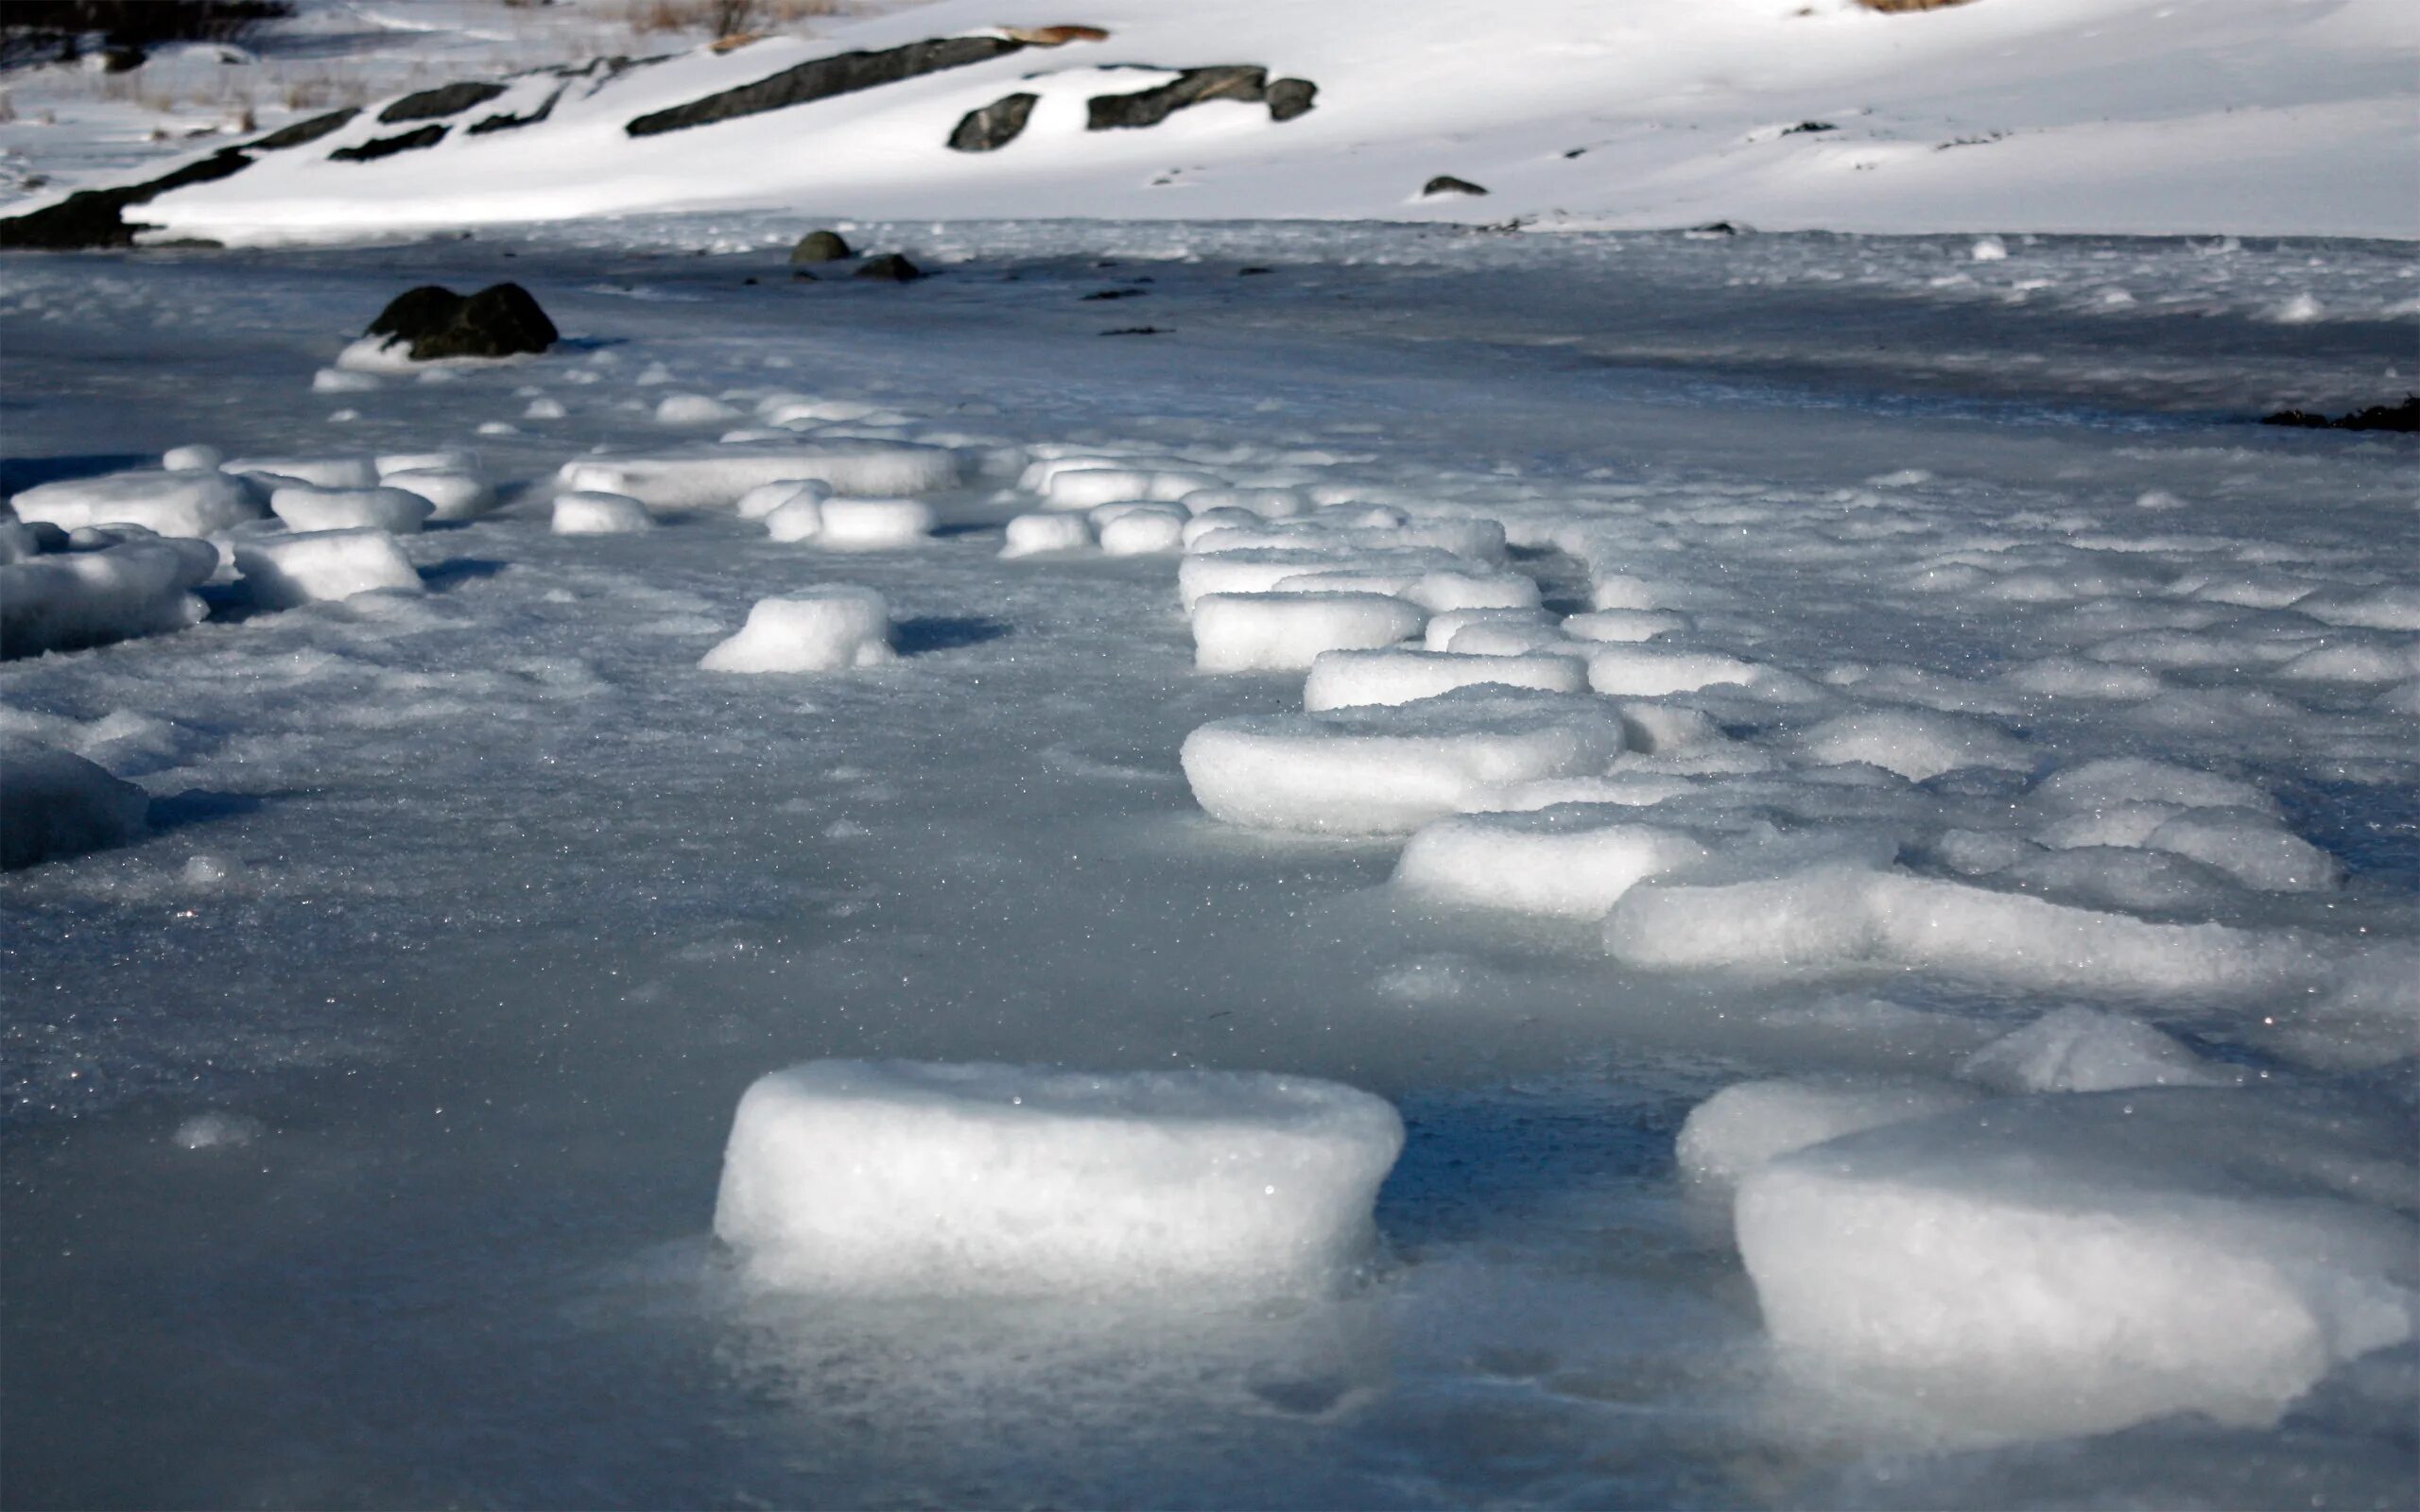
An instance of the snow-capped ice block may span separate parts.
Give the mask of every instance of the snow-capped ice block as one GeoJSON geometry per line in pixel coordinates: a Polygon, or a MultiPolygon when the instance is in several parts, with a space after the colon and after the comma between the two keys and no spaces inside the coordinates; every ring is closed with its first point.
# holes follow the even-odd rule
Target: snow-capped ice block
{"type": "Polygon", "coordinates": [[[1472,793],[1493,786],[1535,779],[1597,774],[1624,747],[1621,720],[1608,705],[1571,696],[1467,688],[1422,702],[1388,708],[1223,719],[1197,728],[1183,744],[1181,760],[1196,800],[1214,817],[1240,826],[1351,834],[1402,834],[1460,810],[1472,793]]]}
{"type": "Polygon", "coordinates": [[[1670,611],[1632,610],[1602,610],[1573,615],[1562,622],[1563,632],[1572,639],[1613,644],[1633,644],[1650,641],[1657,635],[1687,630],[1693,625],[1688,616],[1670,611]]]}
{"type": "Polygon", "coordinates": [[[1175,503],[1192,493],[1223,486],[1224,479],[1196,472],[1104,467],[1083,467],[1054,472],[1041,491],[1051,510],[1080,510],[1109,503],[1127,500],[1175,503]]]}
{"type": "Polygon", "coordinates": [[[2270,1091],[2169,1088],[2002,1100],[1834,1140],[1776,1160],[1745,1177],[1734,1208],[1737,1239],[1771,1334],[1786,1354],[1921,1394],[1928,1409],[1990,1433],[2048,1435],[2109,1430],[2153,1417],[2197,1411],[2237,1424],[2264,1425],[2336,1364],[2413,1337],[2419,1242],[2408,1122],[2355,1102],[2270,1091]]]}
{"type": "Polygon", "coordinates": [[[739,518],[746,520],[764,519],[788,504],[801,500],[818,505],[833,496],[833,490],[828,484],[814,479],[784,479],[754,486],[736,500],[735,510],[739,518]]]}
{"type": "Polygon", "coordinates": [[[432,466],[381,473],[384,487],[412,492],[428,501],[432,508],[431,519],[441,521],[471,520],[490,510],[495,503],[495,490],[478,472],[467,468],[432,466]]]}
{"type": "Polygon", "coordinates": [[[2191,858],[2228,873],[2249,887],[2272,892],[2320,892],[2335,890],[2343,882],[2344,868],[2333,855],[2287,830],[2275,819],[2256,810],[2230,808],[2193,808],[2163,820],[2143,838],[2144,848],[2191,858]]]}
{"type": "Polygon", "coordinates": [[[1921,710],[1887,709],[1858,712],[1824,721],[1806,732],[1800,744],[1810,760],[1829,764],[1866,763],[1917,782],[1961,767],[1980,766],[2023,770],[2033,761],[2021,743],[1995,725],[1968,716],[1921,710]]]}
{"type": "Polygon", "coordinates": [[[90,526],[138,525],[163,536],[199,538],[267,515],[260,492],[243,479],[222,472],[195,470],[182,472],[137,471],[42,484],[15,494],[9,502],[19,520],[74,530],[90,526]]]}
{"type": "Polygon", "coordinates": [[[928,538],[938,520],[931,507],[915,499],[851,498],[832,498],[820,507],[821,528],[817,538],[820,544],[838,549],[887,549],[918,544],[928,538]]]}
{"type": "Polygon", "coordinates": [[[1539,608],[1513,608],[1510,609],[1465,609],[1432,614],[1424,631],[1424,648],[1430,651],[1453,650],[1452,640],[1461,629],[1477,625],[1505,626],[1544,631],[1549,639],[1560,639],[1555,634],[1549,613],[1539,608]]]}
{"type": "Polygon", "coordinates": [[[826,671],[880,664],[896,660],[890,642],[890,620],[886,601],[875,590],[856,585],[833,584],[811,588],[791,595],[759,599],[741,630],[707,652],[699,664],[703,670],[745,674],[826,671]]]}
{"type": "Polygon", "coordinates": [[[1193,1071],[1092,1074],[995,1065],[837,1061],[811,1062],[760,1078],[741,1099],[726,1152],[713,1227],[759,1283],[793,1289],[861,1294],[1050,1295],[1084,1292],[1293,1295],[1332,1291],[1369,1259],[1375,1246],[1374,1199],[1404,1142],[1400,1118],[1386,1101],[1337,1083],[1260,1073],[1193,1071]]]}
{"type": "Polygon", "coordinates": [[[730,506],[760,484],[793,480],[819,480],[841,493],[868,495],[921,494],[954,487],[959,478],[958,455],[945,449],[906,442],[837,440],[825,442],[717,447],[663,455],[581,458],[565,463],[558,473],[563,488],[623,493],[657,508],[690,508],[730,506]]]}
{"type": "Polygon", "coordinates": [[[396,473],[432,471],[461,472],[478,474],[482,472],[481,458],[475,450],[464,447],[448,447],[425,451],[385,454],[375,456],[374,463],[380,480],[385,481],[396,473]]]}
{"type": "Polygon", "coordinates": [[[336,600],[372,591],[425,592],[422,579],[392,536],[380,529],[357,528],[259,538],[237,543],[233,561],[254,604],[266,609],[285,609],[315,601],[336,600]]]}
{"type": "Polygon", "coordinates": [[[293,531],[314,531],[353,528],[374,528],[396,534],[418,534],[434,511],[430,500],[401,488],[327,489],[306,484],[288,484],[278,487],[270,496],[270,510],[293,531]]]}
{"type": "Polygon", "coordinates": [[[1267,593],[1287,578],[1339,566],[1337,558],[1307,549],[1280,551],[1270,550],[1187,556],[1178,568],[1180,602],[1189,614],[1198,599],[1212,593],[1267,593]]]}
{"type": "Polygon", "coordinates": [[[1425,617],[1420,610],[1399,598],[1369,593],[1246,593],[1207,594],[1190,606],[1198,670],[1216,673],[1305,669],[1330,650],[1385,647],[1419,633],[1425,617]]]}
{"type": "Polygon", "coordinates": [[[202,621],[207,609],[192,591],[212,576],[218,565],[217,549],[203,540],[155,536],[130,526],[108,531],[113,542],[90,549],[36,552],[0,566],[0,656],[14,657],[71,649],[182,628],[202,621]]]}
{"type": "Polygon", "coordinates": [[[372,457],[354,455],[327,456],[269,455],[236,457],[220,464],[226,473],[299,482],[325,488],[359,488],[374,486],[381,480],[372,457]]]}
{"type": "Polygon", "coordinates": [[[550,529],[557,535],[597,535],[636,533],[653,529],[656,523],[643,504],[626,496],[596,491],[576,491],[558,495],[553,502],[550,529]]]}
{"type": "Polygon", "coordinates": [[[677,393],[666,396],[658,403],[654,412],[654,419],[658,424],[672,425],[719,424],[740,418],[742,411],[708,395],[690,393],[677,393]]]}
{"type": "Polygon", "coordinates": [[[1309,712],[1357,706],[1404,704],[1468,686],[1497,685],[1560,693],[1587,692],[1587,665],[1577,658],[1554,656],[1478,656],[1404,648],[1323,651],[1313,662],[1305,685],[1304,706],[1309,712]]]}
{"type": "Polygon", "coordinates": [[[1165,506],[1144,506],[1123,510],[1106,522],[1095,520],[1100,546],[1104,554],[1115,557],[1170,554],[1180,550],[1185,516],[1180,510],[1165,506]]]}
{"type": "Polygon", "coordinates": [[[1039,555],[1089,551],[1094,543],[1092,526],[1082,514],[1045,512],[1017,515],[1007,523],[1005,543],[999,554],[1004,559],[1039,555]]]}
{"type": "Polygon", "coordinates": [[[2102,1091],[2152,1086],[2215,1086],[2234,1084],[2235,1078],[2160,1030],[2134,1019],[2091,1008],[2061,1007],[1974,1052],[1960,1064],[1960,1076],[2004,1092],[2102,1091]]]}
{"type": "Polygon", "coordinates": [[[147,833],[147,798],[144,791],[80,756],[48,747],[12,741],[0,744],[0,868],[12,869],[128,843],[147,833]]]}
{"type": "Polygon", "coordinates": [[[1775,1159],[1847,1135],[1964,1108],[1980,1100],[1983,1094],[1972,1087],[1930,1079],[1847,1076],[1753,1080],[1732,1085],[1690,1110],[1676,1141],[1675,1157],[1685,1177],[1704,1187],[1726,1192],[1775,1159]]]}
{"type": "Polygon", "coordinates": [[[1616,696],[1656,697],[1722,686],[1741,686],[1755,683],[1762,670],[1755,663],[1720,653],[1682,651],[1625,644],[1600,644],[1589,652],[1590,682],[1597,692],[1616,696]]]}
{"type": "Polygon", "coordinates": [[[218,471],[224,460],[224,453],[218,447],[198,443],[172,447],[163,454],[160,466],[163,470],[170,472],[204,471],[218,471]]]}
{"type": "Polygon", "coordinates": [[[1198,490],[1184,496],[1181,505],[1190,515],[1199,516],[1214,509],[1235,510],[1271,520],[1296,517],[1308,511],[1312,506],[1303,490],[1288,487],[1264,487],[1260,488],[1217,488],[1198,490]]]}
{"type": "MultiPolygon", "coordinates": [[[[1587,647],[1562,636],[1556,627],[1544,623],[1506,619],[1467,622],[1444,636],[1443,644],[1433,647],[1459,655],[1487,657],[1525,657],[1546,653],[1576,661],[1585,682],[1587,647]]],[[[1435,619],[1431,619],[1431,640],[1435,639],[1435,619]]]]}
{"type": "Polygon", "coordinates": [[[761,517],[769,540],[782,542],[792,542],[813,539],[822,533],[824,501],[804,493],[796,493],[761,517]]]}
{"type": "Polygon", "coordinates": [[[1695,836],[1673,828],[1639,822],[1636,809],[1626,804],[1562,804],[1526,812],[1475,814],[1443,818],[1419,829],[1406,845],[1392,878],[1395,885],[1438,902],[1550,917],[1599,919],[1637,883],[1703,862],[1708,851],[1695,836]]]}

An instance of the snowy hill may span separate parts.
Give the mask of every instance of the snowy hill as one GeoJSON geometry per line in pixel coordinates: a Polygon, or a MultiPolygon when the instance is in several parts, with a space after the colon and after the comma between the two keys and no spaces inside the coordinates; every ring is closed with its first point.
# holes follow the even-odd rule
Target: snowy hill
{"type": "Polygon", "coordinates": [[[2420,202],[2405,191],[2419,36],[2394,0],[1998,0],[1939,10],[1884,15],[1841,0],[1713,0],[1664,7],[1548,0],[1480,10],[1446,0],[1344,0],[1284,8],[1244,0],[1103,0],[1078,10],[1024,0],[945,0],[857,21],[818,38],[774,38],[626,65],[547,72],[398,111],[397,99],[374,103],[314,140],[262,152],[244,172],[160,196],[138,217],[172,235],[259,242],[678,210],[767,207],[870,217],[1377,218],[1668,228],[1720,219],[1774,229],[2420,235],[2420,202]],[[816,60],[850,53],[862,86],[783,105],[816,60]],[[1071,21],[1109,35],[1050,45],[1017,41],[1021,29],[1071,21]],[[657,126],[720,96],[728,117],[660,131],[657,126]],[[1138,129],[1126,103],[1156,91],[1167,118],[1138,129]],[[1282,108],[1262,93],[1279,79],[1304,81],[1282,108]],[[1423,195],[1443,175],[1487,191],[1423,195]]]}

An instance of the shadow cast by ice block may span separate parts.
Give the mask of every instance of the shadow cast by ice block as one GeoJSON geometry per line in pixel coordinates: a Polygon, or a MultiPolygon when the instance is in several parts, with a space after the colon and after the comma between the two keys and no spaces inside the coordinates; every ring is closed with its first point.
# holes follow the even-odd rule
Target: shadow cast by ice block
{"type": "Polygon", "coordinates": [[[0,492],[12,494],[45,483],[94,476],[129,470],[159,466],[161,458],[158,453],[135,454],[99,454],[48,457],[0,457],[0,492]]]}
{"type": "Polygon", "coordinates": [[[200,789],[188,789],[171,796],[151,799],[147,812],[150,827],[154,833],[166,833],[252,815],[267,807],[270,799],[261,795],[225,793],[200,789]]]}
{"type": "Polygon", "coordinates": [[[893,647],[904,657],[961,648],[996,640],[1011,634],[1011,627],[1006,623],[981,616],[926,616],[901,621],[893,627],[893,647]]]}
{"type": "Polygon", "coordinates": [[[493,577],[506,571],[510,564],[501,560],[469,558],[452,559],[422,568],[419,573],[424,585],[431,593],[443,593],[463,583],[493,577]]]}
{"type": "Polygon", "coordinates": [[[947,539],[990,533],[995,535],[1001,533],[1001,527],[998,524],[959,523],[935,526],[928,534],[935,539],[947,539]]]}

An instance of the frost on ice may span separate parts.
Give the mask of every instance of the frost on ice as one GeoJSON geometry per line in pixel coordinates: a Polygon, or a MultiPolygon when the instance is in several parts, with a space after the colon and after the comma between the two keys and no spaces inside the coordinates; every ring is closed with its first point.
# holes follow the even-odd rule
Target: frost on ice
{"type": "Polygon", "coordinates": [[[1373,1203],[1404,1142],[1401,1120],[1384,1100],[1332,1082],[1266,1074],[1201,1071],[1097,1074],[984,1064],[818,1061],[764,1076],[741,1099],[726,1152],[713,1227],[757,1278],[773,1285],[846,1293],[1040,1294],[1096,1291],[1299,1293],[1330,1290],[1370,1258],[1376,1241],[1373,1203]]]}

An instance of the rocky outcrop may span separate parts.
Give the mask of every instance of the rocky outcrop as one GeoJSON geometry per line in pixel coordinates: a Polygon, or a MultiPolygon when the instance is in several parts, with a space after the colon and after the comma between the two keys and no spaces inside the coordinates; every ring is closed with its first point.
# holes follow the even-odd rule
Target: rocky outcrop
{"type": "Polygon", "coordinates": [[[2299,428],[2324,428],[2355,431],[2377,431],[2420,434],[2420,395],[2409,395],[2397,405],[2374,405],[2332,419],[2322,414],[2291,408],[2265,416],[2260,423],[2299,428]]]}
{"type": "Polygon", "coordinates": [[[531,295],[518,284],[496,284],[466,298],[436,284],[414,288],[395,298],[367,328],[365,335],[407,343],[407,354],[414,361],[427,361],[447,358],[493,358],[546,352],[559,337],[559,332],[531,295]]]}
{"type": "Polygon", "coordinates": [[[1309,80],[1287,77],[1271,82],[1266,87],[1265,96],[1272,121],[1282,123],[1301,116],[1313,109],[1318,86],[1309,80]]]}
{"type": "Polygon", "coordinates": [[[1420,192],[1423,198],[1449,195],[1473,196],[1486,196],[1490,191],[1476,183],[1452,175],[1439,175],[1426,181],[1420,192]]]}
{"type": "Polygon", "coordinates": [[[333,133],[346,125],[359,113],[358,107],[346,107],[285,126],[249,144],[250,148],[260,150],[280,150],[306,145],[333,133]]]}
{"type": "Polygon", "coordinates": [[[1006,36],[968,36],[927,40],[880,51],[856,51],[817,59],[744,86],[634,118],[624,127],[629,136],[643,137],[694,128],[834,97],[993,59],[1024,49],[1027,43],[1006,36]]]}
{"type": "Polygon", "coordinates": [[[163,176],[130,186],[77,192],[56,205],[0,221],[0,248],[60,250],[133,247],[137,233],[153,227],[123,221],[121,211],[168,191],[229,177],[250,165],[254,160],[241,149],[226,148],[163,176]]]}
{"type": "Polygon", "coordinates": [[[1024,129],[1040,96],[1030,93],[1012,94],[966,114],[952,132],[947,144],[952,149],[963,152],[986,152],[995,150],[1015,139],[1024,129]]]}
{"type": "Polygon", "coordinates": [[[407,151],[434,146],[446,136],[449,129],[442,124],[431,124],[408,131],[337,149],[329,154],[329,161],[364,162],[374,161],[407,151]]]}
{"type": "Polygon", "coordinates": [[[831,230],[817,230],[804,234],[790,251],[788,261],[792,266],[820,264],[848,259],[855,254],[843,237],[831,230]]]}
{"type": "Polygon", "coordinates": [[[871,279],[904,284],[925,276],[904,254],[889,253],[869,257],[856,268],[854,277],[871,279]]]}
{"type": "Polygon", "coordinates": [[[479,81],[463,81],[415,93],[395,100],[380,112],[378,118],[382,123],[396,124],[407,121],[439,119],[459,113],[506,94],[507,85],[479,81]]]}
{"type": "Polygon", "coordinates": [[[563,88],[557,88],[536,110],[526,114],[515,115],[499,112],[483,118],[466,129],[465,135],[481,135],[536,125],[547,119],[563,94],[563,88]]]}
{"type": "Polygon", "coordinates": [[[1184,70],[1173,81],[1132,94],[1097,95],[1088,100],[1087,130],[1146,128],[1157,125],[1176,112],[1213,99],[1233,99],[1257,103],[1266,99],[1267,69],[1254,65],[1218,65],[1184,70]]]}

